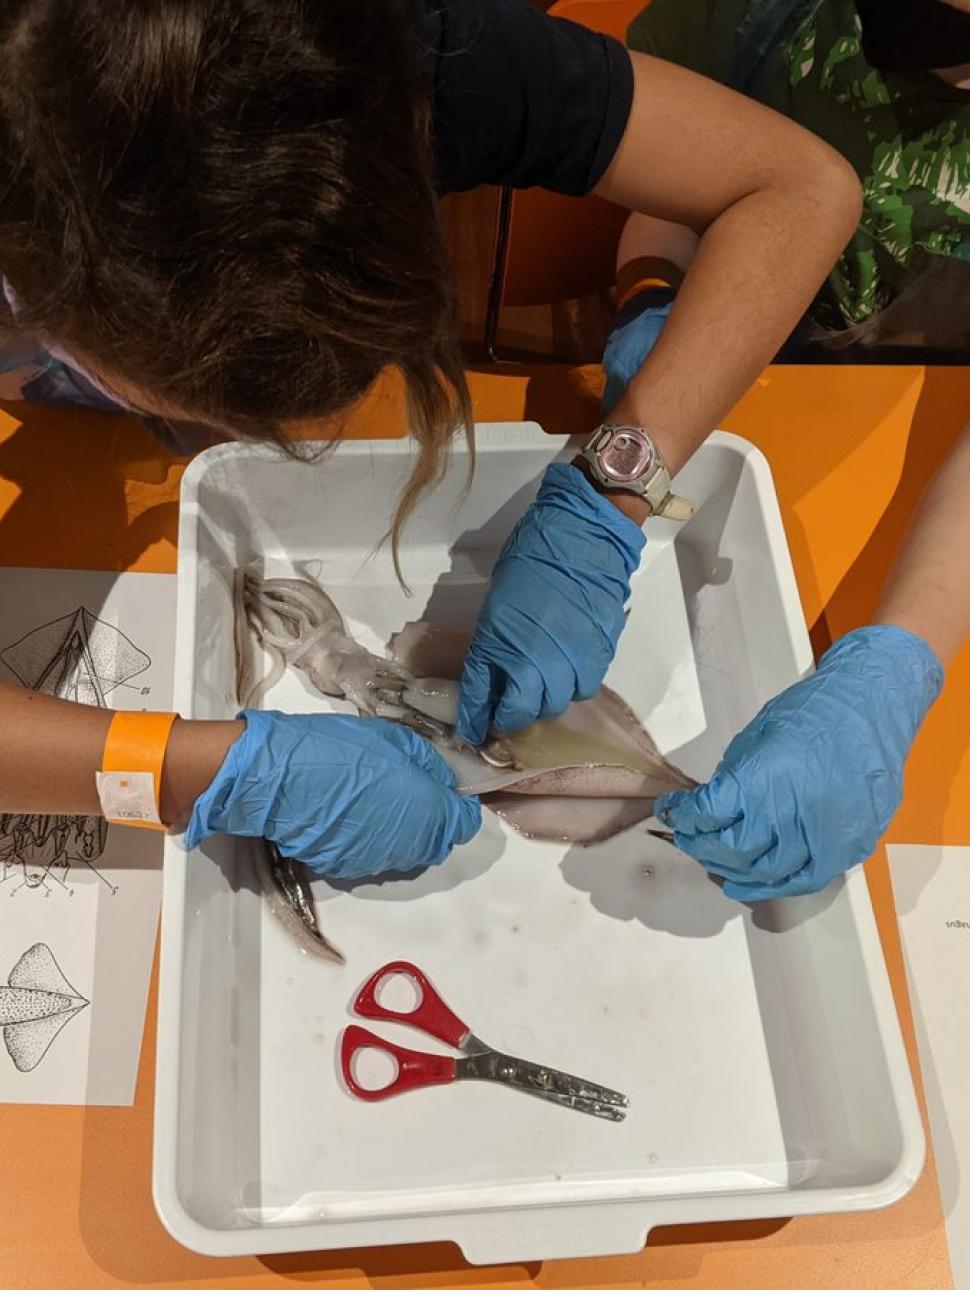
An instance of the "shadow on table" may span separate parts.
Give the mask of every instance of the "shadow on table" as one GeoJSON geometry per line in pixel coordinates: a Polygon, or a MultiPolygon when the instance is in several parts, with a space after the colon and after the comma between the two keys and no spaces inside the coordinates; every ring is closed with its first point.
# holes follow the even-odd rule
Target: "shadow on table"
{"type": "Polygon", "coordinates": [[[133,567],[149,548],[160,542],[176,543],[178,516],[177,483],[179,460],[167,453],[141,425],[127,417],[106,413],[0,402],[0,409],[20,423],[0,444],[0,487],[5,480],[18,488],[18,495],[0,516],[0,563],[8,565],[126,570],[133,567]]]}
{"type": "MultiPolygon", "coordinates": [[[[325,1281],[342,1272],[357,1272],[370,1279],[382,1277],[414,1277],[414,1286],[427,1286],[432,1275],[456,1274],[452,1286],[526,1283],[538,1281],[546,1265],[540,1262],[482,1267],[468,1264],[454,1245],[442,1244],[327,1253],[311,1253],[262,1257],[259,1261],[277,1276],[302,1282],[325,1281]]],[[[715,1243],[764,1239],[783,1229],[791,1219],[662,1227],[654,1230],[644,1251],[638,1254],[595,1259],[595,1283],[599,1286],[629,1284],[631,1259],[646,1260],[653,1249],[675,1246],[698,1245],[697,1259],[690,1276],[699,1271],[703,1261],[704,1246],[715,1243]]]]}

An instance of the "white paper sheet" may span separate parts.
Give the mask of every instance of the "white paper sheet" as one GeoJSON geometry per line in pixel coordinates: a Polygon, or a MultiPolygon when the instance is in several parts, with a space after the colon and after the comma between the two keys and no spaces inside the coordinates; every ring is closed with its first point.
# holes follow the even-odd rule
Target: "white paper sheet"
{"type": "MultiPolygon", "coordinates": [[[[0,1015],[5,1043],[0,1049],[0,1102],[132,1105],[160,907],[162,842],[160,834],[70,817],[7,817],[0,817],[0,1015]],[[59,1030],[55,1020],[67,1014],[59,1030]]],[[[0,676],[48,693],[121,710],[167,709],[171,704],[175,613],[175,577],[62,570],[0,569],[0,676]]]]}
{"type": "Polygon", "coordinates": [[[970,847],[890,846],[888,854],[916,1028],[920,1062],[925,1085],[930,1127],[945,1216],[955,1290],[970,1289],[970,1034],[966,1004],[970,967],[970,847]]]}

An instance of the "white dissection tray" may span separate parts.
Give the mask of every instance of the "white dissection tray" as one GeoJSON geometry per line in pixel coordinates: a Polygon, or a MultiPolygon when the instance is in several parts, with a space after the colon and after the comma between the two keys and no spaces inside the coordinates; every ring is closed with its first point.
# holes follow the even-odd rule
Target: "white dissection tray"
{"type": "MultiPolygon", "coordinates": [[[[348,957],[344,967],[306,956],[263,904],[250,843],[220,838],[191,855],[166,842],[154,1175],[157,1211],[176,1240],[207,1255],[235,1255],[452,1240],[474,1264],[636,1251],[655,1225],[868,1209],[895,1202],[914,1184],[924,1156],[922,1131],[863,873],[857,870],[820,895],[747,908],[728,900],[697,864],[640,828],[587,850],[522,839],[486,810],[482,833],[443,865],[411,878],[314,888],[320,925],[348,957]],[[402,958],[422,966],[454,1010],[493,1046],[622,1090],[632,1104],[623,1124],[607,1123],[501,1087],[472,1081],[417,1091],[376,1104],[355,1101],[340,1084],[335,1050],[357,989],[378,966],[402,958]]],[[[345,443],[309,465],[257,446],[221,446],[198,457],[185,475],[181,508],[176,706],[186,716],[220,719],[235,713],[232,574],[255,558],[266,575],[310,575],[327,587],[358,638],[375,648],[414,619],[470,628],[499,548],[534,495],[545,466],[568,448],[532,424],[478,426],[478,461],[466,496],[468,456],[457,450],[445,480],[423,503],[407,527],[402,561],[411,597],[398,586],[383,535],[413,458],[406,442],[345,443]]],[[[699,505],[688,524],[653,521],[610,683],[642,719],[665,754],[698,778],[708,777],[729,739],[768,699],[811,668],[811,653],[769,469],[759,452],[739,438],[715,433],[678,477],[677,489],[699,505]]],[[[285,710],[333,710],[298,674],[287,674],[265,703],[285,710]]],[[[407,1047],[439,1047],[416,1032],[374,1024],[407,1047]]]]}

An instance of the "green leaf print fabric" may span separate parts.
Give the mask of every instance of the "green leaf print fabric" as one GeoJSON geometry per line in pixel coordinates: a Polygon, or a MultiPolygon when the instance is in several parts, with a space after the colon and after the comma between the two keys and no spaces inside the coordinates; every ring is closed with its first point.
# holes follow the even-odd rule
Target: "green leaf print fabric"
{"type": "Polygon", "coordinates": [[[858,230],[837,264],[811,313],[815,320],[829,329],[864,322],[895,299],[910,279],[908,270],[926,262],[926,256],[970,259],[970,93],[947,85],[932,73],[898,73],[874,70],[862,54],[859,22],[853,0],[654,0],[629,27],[629,47],[673,61],[737,88],[804,125],[838,149],[854,165],[864,187],[864,209],[858,230]]]}

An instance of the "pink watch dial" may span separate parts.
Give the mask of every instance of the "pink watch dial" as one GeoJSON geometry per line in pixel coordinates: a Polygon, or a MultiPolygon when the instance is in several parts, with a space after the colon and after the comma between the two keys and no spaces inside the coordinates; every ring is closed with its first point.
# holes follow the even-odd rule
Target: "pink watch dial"
{"type": "Polygon", "coordinates": [[[610,436],[596,450],[597,461],[604,476],[617,484],[630,483],[641,480],[654,463],[654,450],[648,439],[633,429],[620,428],[610,432],[610,436]]]}

